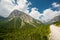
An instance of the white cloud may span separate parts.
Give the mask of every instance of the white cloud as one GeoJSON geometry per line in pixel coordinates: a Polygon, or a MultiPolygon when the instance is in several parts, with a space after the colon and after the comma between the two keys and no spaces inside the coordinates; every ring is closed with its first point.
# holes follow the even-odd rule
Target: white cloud
{"type": "Polygon", "coordinates": [[[53,5],[51,6],[56,7],[60,7],[60,4],[58,4],[55,2],[51,4],[53,5]]]}
{"type": "Polygon", "coordinates": [[[44,9],[44,14],[43,14],[45,18],[45,21],[49,21],[50,20],[56,16],[60,15],[60,11],[54,11],[50,9],[46,9],[45,11],[44,9]]]}
{"type": "Polygon", "coordinates": [[[60,9],[59,11],[60,7],[60,4],[54,3],[52,3],[53,8],[55,8],[59,10],[57,11],[58,10],[53,11],[52,8],[45,9],[41,15],[37,8],[32,8],[31,13],[30,11],[30,15],[34,18],[37,19],[43,22],[47,22],[54,18],[56,16],[60,15],[60,9]],[[39,19],[39,18],[40,18],[41,19],[39,19]]]}
{"type": "Polygon", "coordinates": [[[30,11],[29,15],[36,19],[39,19],[40,15],[41,15],[37,8],[32,8],[31,13],[30,11]]]}
{"type": "Polygon", "coordinates": [[[47,22],[54,18],[55,17],[60,15],[60,4],[54,3],[52,3],[53,8],[59,9],[54,11],[53,12],[52,8],[45,9],[42,14],[43,16],[42,17],[40,16],[41,21],[43,22],[47,22]]]}
{"type": "Polygon", "coordinates": [[[29,10],[29,7],[28,6],[32,4],[26,0],[18,0],[18,5],[13,4],[12,1],[14,2],[14,0],[2,0],[2,2],[0,4],[0,15],[5,16],[3,17],[7,17],[10,13],[12,11],[15,9],[17,9],[26,13],[29,13],[29,15],[33,17],[34,18],[38,19],[40,15],[40,13],[37,8],[32,8],[30,14],[28,8],[29,10]]]}
{"type": "Polygon", "coordinates": [[[28,6],[32,4],[26,0],[18,0],[18,5],[13,4],[12,1],[14,0],[2,0],[0,4],[0,15],[6,17],[10,14],[10,12],[14,10],[15,9],[17,9],[24,12],[28,13],[30,11],[28,9],[30,8],[28,6]]]}

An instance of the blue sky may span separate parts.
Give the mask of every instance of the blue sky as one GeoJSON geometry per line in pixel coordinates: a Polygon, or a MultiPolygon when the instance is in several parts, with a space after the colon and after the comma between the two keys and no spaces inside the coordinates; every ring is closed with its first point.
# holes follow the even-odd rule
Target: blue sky
{"type": "Polygon", "coordinates": [[[60,0],[27,0],[33,4],[29,6],[32,8],[33,7],[39,8],[38,9],[39,12],[44,12],[42,11],[48,8],[52,7],[51,3],[52,4],[54,2],[60,3],[60,0]]]}

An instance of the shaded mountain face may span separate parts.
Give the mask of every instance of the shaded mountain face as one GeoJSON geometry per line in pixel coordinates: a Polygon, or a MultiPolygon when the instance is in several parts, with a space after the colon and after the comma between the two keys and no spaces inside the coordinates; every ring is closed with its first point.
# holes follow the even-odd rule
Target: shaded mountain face
{"type": "Polygon", "coordinates": [[[55,17],[51,20],[53,22],[60,21],[60,16],[57,16],[55,17]]]}
{"type": "Polygon", "coordinates": [[[53,23],[60,21],[60,16],[57,16],[55,17],[48,22],[48,23],[52,24],[53,23]]]}
{"type": "Polygon", "coordinates": [[[60,16],[55,16],[57,17],[53,17],[55,18],[51,20],[54,24],[58,26],[59,25],[60,27],[60,16]]]}
{"type": "Polygon", "coordinates": [[[48,36],[50,32],[49,25],[42,24],[41,22],[33,18],[25,13],[18,10],[15,10],[12,12],[11,13],[5,20],[0,22],[0,40],[48,40],[48,36]]]}
{"type": "Polygon", "coordinates": [[[5,18],[1,16],[0,17],[0,21],[4,20],[5,18]]]}

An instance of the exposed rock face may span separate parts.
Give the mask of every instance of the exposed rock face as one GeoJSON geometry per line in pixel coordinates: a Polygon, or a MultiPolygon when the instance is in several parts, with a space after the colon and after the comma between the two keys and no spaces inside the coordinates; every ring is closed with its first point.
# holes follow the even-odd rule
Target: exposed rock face
{"type": "Polygon", "coordinates": [[[33,21],[33,18],[27,14],[18,10],[14,10],[9,16],[8,18],[10,18],[10,20],[11,20],[16,17],[20,17],[18,18],[22,19],[22,21],[28,22],[28,23],[33,21]]]}

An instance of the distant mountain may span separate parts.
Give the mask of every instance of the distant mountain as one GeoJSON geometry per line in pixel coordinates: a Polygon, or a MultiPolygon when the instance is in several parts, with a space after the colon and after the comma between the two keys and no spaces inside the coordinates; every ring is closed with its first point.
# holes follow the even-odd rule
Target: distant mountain
{"type": "Polygon", "coordinates": [[[0,17],[0,21],[4,20],[5,18],[1,16],[0,17]]]}
{"type": "Polygon", "coordinates": [[[48,40],[48,36],[50,32],[49,25],[46,25],[37,20],[33,18],[27,14],[18,10],[15,10],[12,12],[11,13],[5,20],[0,22],[0,40],[48,40]]]}
{"type": "Polygon", "coordinates": [[[52,24],[59,25],[60,25],[60,16],[56,16],[56,18],[55,16],[53,20],[55,21],[51,21],[54,23],[52,24]]]}
{"type": "Polygon", "coordinates": [[[52,24],[53,23],[60,21],[60,15],[58,16],[57,16],[50,20],[48,23],[52,24]]]}

